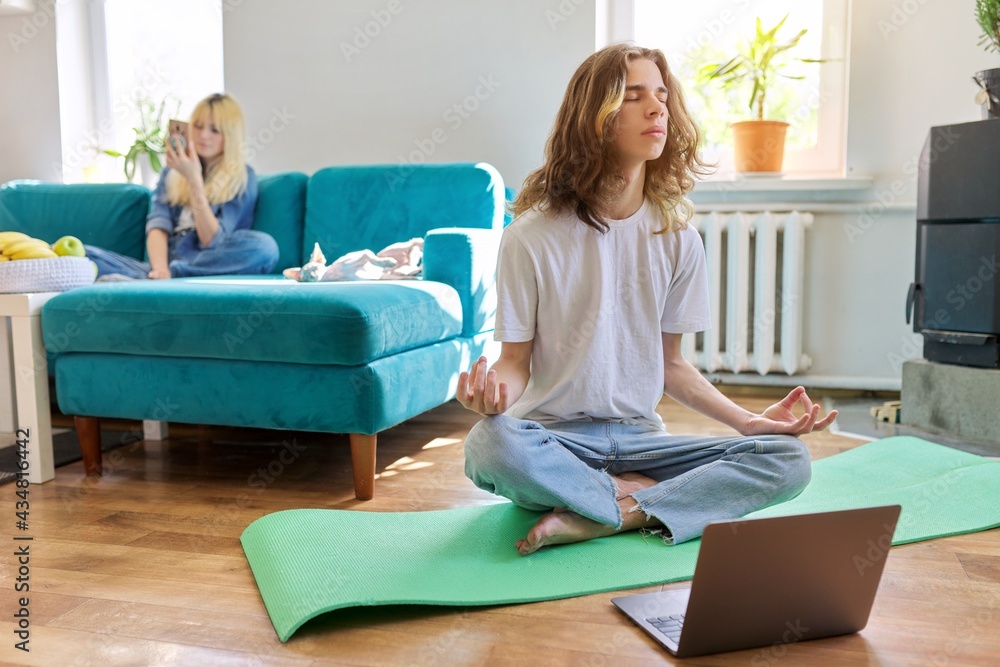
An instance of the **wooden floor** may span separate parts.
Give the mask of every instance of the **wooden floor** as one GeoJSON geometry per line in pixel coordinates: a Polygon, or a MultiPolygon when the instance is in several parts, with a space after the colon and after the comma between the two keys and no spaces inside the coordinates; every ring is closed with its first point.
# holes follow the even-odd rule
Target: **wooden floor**
{"type": "MultiPolygon", "coordinates": [[[[485,608],[388,607],[338,611],[309,623],[286,644],[278,642],[237,539],[245,526],[266,513],[291,508],[312,507],[383,511],[422,511],[499,502],[464,478],[462,442],[475,417],[453,402],[381,435],[374,501],[354,501],[346,437],[212,429],[173,431],[170,441],[135,443],[105,455],[105,478],[84,479],[81,462],[57,469],[55,481],[31,487],[30,654],[15,650],[14,546],[3,547],[0,601],[0,663],[47,666],[196,665],[645,665],[671,664],[671,658],[613,608],[610,593],[541,603],[485,608]]],[[[1000,530],[893,548],[869,626],[858,635],[683,661],[695,665],[1000,665],[1000,530]]],[[[730,431],[665,400],[660,409],[674,432],[725,435],[730,431]]],[[[815,460],[859,445],[858,441],[826,433],[806,437],[815,460]]],[[[14,484],[0,487],[9,533],[14,533],[14,484]]],[[[759,411],[773,400],[743,395],[734,400],[759,411]]]]}

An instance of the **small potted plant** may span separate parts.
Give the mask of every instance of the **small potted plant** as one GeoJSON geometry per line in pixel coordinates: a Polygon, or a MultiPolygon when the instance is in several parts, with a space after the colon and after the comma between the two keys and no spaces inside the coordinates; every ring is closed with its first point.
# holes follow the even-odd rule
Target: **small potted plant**
{"type": "Polygon", "coordinates": [[[807,31],[803,29],[790,39],[781,43],[777,34],[788,19],[788,14],[778,24],[767,30],[763,28],[760,18],[756,18],[756,29],[754,37],[745,41],[735,56],[722,64],[707,64],[698,68],[698,79],[703,82],[716,81],[726,88],[742,86],[750,87],[749,108],[755,119],[732,123],[735,169],[739,172],[780,172],[783,160],[786,133],[789,123],[779,120],[766,119],[768,93],[780,85],[781,79],[796,80],[806,77],[783,73],[791,59],[803,63],[822,63],[820,59],[788,58],[788,52],[796,46],[807,31]]]}
{"type": "MultiPolygon", "coordinates": [[[[157,106],[150,98],[140,98],[135,102],[139,110],[140,121],[138,127],[134,127],[135,140],[125,153],[106,148],[103,152],[113,157],[124,157],[124,174],[129,183],[134,180],[138,164],[142,183],[148,187],[155,187],[157,177],[163,166],[161,158],[164,152],[166,135],[164,113],[171,98],[167,96],[157,106]]],[[[177,100],[174,110],[170,115],[176,115],[180,105],[177,100]]]]}
{"type": "MultiPolygon", "coordinates": [[[[982,31],[979,45],[984,47],[987,51],[1000,52],[1000,0],[976,0],[976,19],[982,31]]],[[[980,89],[975,101],[983,107],[984,118],[1000,118],[1000,68],[994,68],[978,72],[973,78],[980,89]]]]}

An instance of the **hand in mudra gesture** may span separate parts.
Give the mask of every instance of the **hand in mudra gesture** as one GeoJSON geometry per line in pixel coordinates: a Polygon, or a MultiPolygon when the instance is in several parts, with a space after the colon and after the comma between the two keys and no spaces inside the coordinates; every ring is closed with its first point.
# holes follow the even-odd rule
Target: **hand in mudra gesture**
{"type": "Polygon", "coordinates": [[[506,383],[497,381],[496,371],[488,369],[486,357],[480,357],[473,365],[469,372],[462,372],[459,377],[456,397],[464,407],[485,416],[503,413],[507,408],[508,397],[507,393],[508,389],[506,383]]]}
{"type": "Polygon", "coordinates": [[[743,433],[745,435],[768,434],[784,434],[797,436],[825,429],[834,421],[838,413],[835,409],[820,420],[819,416],[822,409],[820,403],[813,403],[804,388],[800,386],[792,390],[785,398],[769,407],[759,415],[754,415],[747,420],[743,433]],[[797,417],[793,410],[797,402],[802,404],[805,413],[797,417]]]}

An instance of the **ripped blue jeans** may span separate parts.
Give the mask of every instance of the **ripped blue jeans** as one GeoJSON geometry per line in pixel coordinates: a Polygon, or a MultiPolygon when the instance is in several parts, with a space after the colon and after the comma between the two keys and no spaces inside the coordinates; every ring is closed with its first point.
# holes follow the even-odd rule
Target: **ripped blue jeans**
{"type": "Polygon", "coordinates": [[[811,477],[810,456],[804,443],[794,437],[778,435],[721,437],[677,436],[640,426],[603,421],[577,421],[546,424],[499,415],[484,418],[472,428],[465,443],[465,473],[478,487],[507,498],[523,508],[540,512],[564,507],[595,521],[621,528],[622,518],[612,475],[635,471],[658,482],[631,495],[640,511],[660,521],[665,529],[661,534],[666,543],[675,544],[699,537],[708,522],[738,518],[751,512],[793,498],[805,488],[811,477]]]}

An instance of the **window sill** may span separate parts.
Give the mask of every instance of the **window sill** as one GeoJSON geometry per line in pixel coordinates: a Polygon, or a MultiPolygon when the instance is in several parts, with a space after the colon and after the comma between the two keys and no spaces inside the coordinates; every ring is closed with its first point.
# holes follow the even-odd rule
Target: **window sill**
{"type": "Polygon", "coordinates": [[[914,201],[881,202],[873,191],[874,179],[869,176],[840,177],[771,175],[763,176],[734,175],[698,182],[688,196],[699,212],[712,211],[722,212],[763,210],[780,211],[798,210],[803,211],[854,213],[867,211],[875,207],[882,211],[913,212],[916,206],[914,201]]]}
{"type": "Polygon", "coordinates": [[[817,194],[827,192],[835,193],[862,192],[872,187],[873,179],[867,176],[831,177],[798,176],[781,174],[771,175],[730,174],[723,177],[697,182],[693,194],[737,193],[741,192],[754,193],[773,193],[806,192],[817,194]]]}

